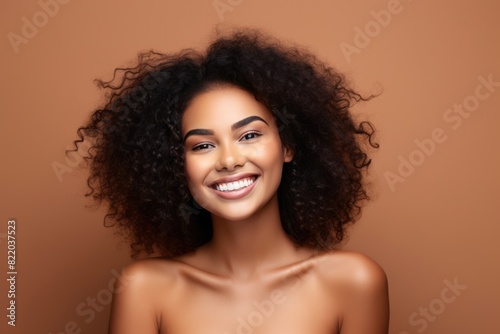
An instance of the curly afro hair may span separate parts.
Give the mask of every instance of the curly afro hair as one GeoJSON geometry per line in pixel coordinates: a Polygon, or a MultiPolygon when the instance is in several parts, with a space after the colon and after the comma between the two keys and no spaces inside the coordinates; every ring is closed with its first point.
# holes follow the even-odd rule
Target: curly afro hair
{"type": "Polygon", "coordinates": [[[288,46],[255,30],[240,30],[229,35],[217,37],[203,53],[188,48],[176,54],[164,54],[152,51],[140,53],[137,66],[127,68],[117,68],[111,81],[96,80],[107,93],[104,106],[94,111],[87,122],[77,130],[78,139],[74,141],[74,151],[87,139],[92,143],[85,158],[90,165],[90,174],[87,181],[90,191],[85,195],[92,197],[98,204],[107,203],[108,209],[104,224],[109,220],[130,238],[132,255],[157,253],[168,258],[189,253],[212,238],[212,225],[210,213],[198,206],[189,193],[184,167],[184,147],[181,132],[181,117],[189,102],[197,95],[220,84],[238,87],[249,92],[273,114],[279,127],[282,143],[294,152],[294,160],[284,165],[281,183],[278,190],[279,207],[283,229],[297,247],[306,246],[321,250],[334,249],[345,236],[346,227],[360,217],[362,202],[369,199],[362,171],[371,164],[365,151],[370,147],[379,147],[371,141],[375,130],[370,122],[355,122],[350,110],[354,103],[368,100],[348,87],[345,77],[305,50],[294,46],[288,46]]]}

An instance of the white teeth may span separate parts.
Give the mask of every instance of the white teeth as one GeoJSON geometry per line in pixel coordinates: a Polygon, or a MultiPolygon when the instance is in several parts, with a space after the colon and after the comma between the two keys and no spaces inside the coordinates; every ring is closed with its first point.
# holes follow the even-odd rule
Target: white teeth
{"type": "Polygon", "coordinates": [[[215,186],[216,190],[221,191],[229,191],[238,190],[249,186],[254,183],[254,179],[252,178],[246,178],[244,179],[232,182],[216,184],[215,186]]]}

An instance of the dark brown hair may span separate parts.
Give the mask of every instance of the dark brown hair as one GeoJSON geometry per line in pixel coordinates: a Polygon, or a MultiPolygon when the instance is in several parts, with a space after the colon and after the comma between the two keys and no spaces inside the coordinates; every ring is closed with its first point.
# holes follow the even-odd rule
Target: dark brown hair
{"type": "Polygon", "coordinates": [[[136,67],[115,69],[115,78],[109,82],[98,80],[99,85],[109,93],[104,106],[93,113],[87,123],[78,129],[79,139],[74,141],[75,149],[86,139],[92,143],[86,158],[90,163],[89,194],[99,203],[106,202],[109,209],[104,222],[112,221],[130,238],[133,257],[142,252],[149,254],[156,252],[169,258],[194,250],[212,238],[211,214],[195,204],[188,190],[184,168],[184,148],[181,135],[181,117],[189,101],[198,94],[213,85],[222,83],[239,87],[250,92],[271,111],[277,122],[282,143],[294,151],[293,161],[284,165],[282,180],[278,190],[282,226],[296,246],[309,246],[321,250],[333,248],[343,239],[347,224],[354,222],[359,216],[362,202],[368,198],[362,171],[370,164],[364,140],[372,146],[373,126],[368,122],[355,123],[350,111],[352,104],[365,99],[348,87],[343,76],[306,51],[295,47],[288,47],[256,31],[240,31],[227,36],[218,38],[203,52],[185,50],[173,55],[150,51],[140,54],[136,67]]]}

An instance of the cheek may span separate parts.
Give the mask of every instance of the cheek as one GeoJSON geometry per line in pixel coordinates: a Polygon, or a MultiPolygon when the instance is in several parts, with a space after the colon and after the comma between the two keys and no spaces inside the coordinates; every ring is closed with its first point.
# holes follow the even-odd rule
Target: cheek
{"type": "Polygon", "coordinates": [[[210,162],[206,158],[196,157],[198,156],[190,157],[189,156],[185,158],[185,171],[187,179],[188,184],[190,188],[199,185],[203,184],[203,182],[208,173],[209,169],[210,162]]]}
{"type": "Polygon", "coordinates": [[[282,167],[283,161],[283,152],[280,143],[272,140],[265,142],[261,143],[258,147],[253,148],[252,154],[254,158],[258,160],[262,165],[268,167],[266,168],[273,167],[282,167]]]}
{"type": "Polygon", "coordinates": [[[192,184],[199,178],[198,173],[199,175],[199,169],[195,167],[197,165],[196,164],[193,160],[193,159],[186,158],[185,161],[185,171],[188,185],[191,191],[192,184]]]}

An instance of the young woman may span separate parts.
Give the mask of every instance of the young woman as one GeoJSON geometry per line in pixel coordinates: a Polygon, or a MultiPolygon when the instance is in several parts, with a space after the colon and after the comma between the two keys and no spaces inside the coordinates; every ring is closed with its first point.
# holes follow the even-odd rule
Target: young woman
{"type": "Polygon", "coordinates": [[[365,99],[347,87],[342,76],[304,50],[286,46],[255,31],[242,31],[216,39],[203,54],[187,49],[173,56],[151,52],[142,54],[136,67],[116,70],[122,74],[117,83],[99,81],[111,93],[104,107],[94,112],[87,124],[79,129],[77,144],[87,139],[92,142],[88,158],[92,165],[88,182],[93,198],[109,205],[108,215],[130,239],[133,257],[143,252],[150,257],[136,261],[125,268],[115,288],[108,333],[221,334],[243,333],[332,334],[380,334],[388,332],[389,310],[387,280],[380,266],[364,255],[337,249],[347,226],[359,217],[362,202],[368,198],[362,174],[370,162],[364,149],[371,144],[373,129],[369,122],[356,123],[350,113],[351,103],[365,99]]]}

